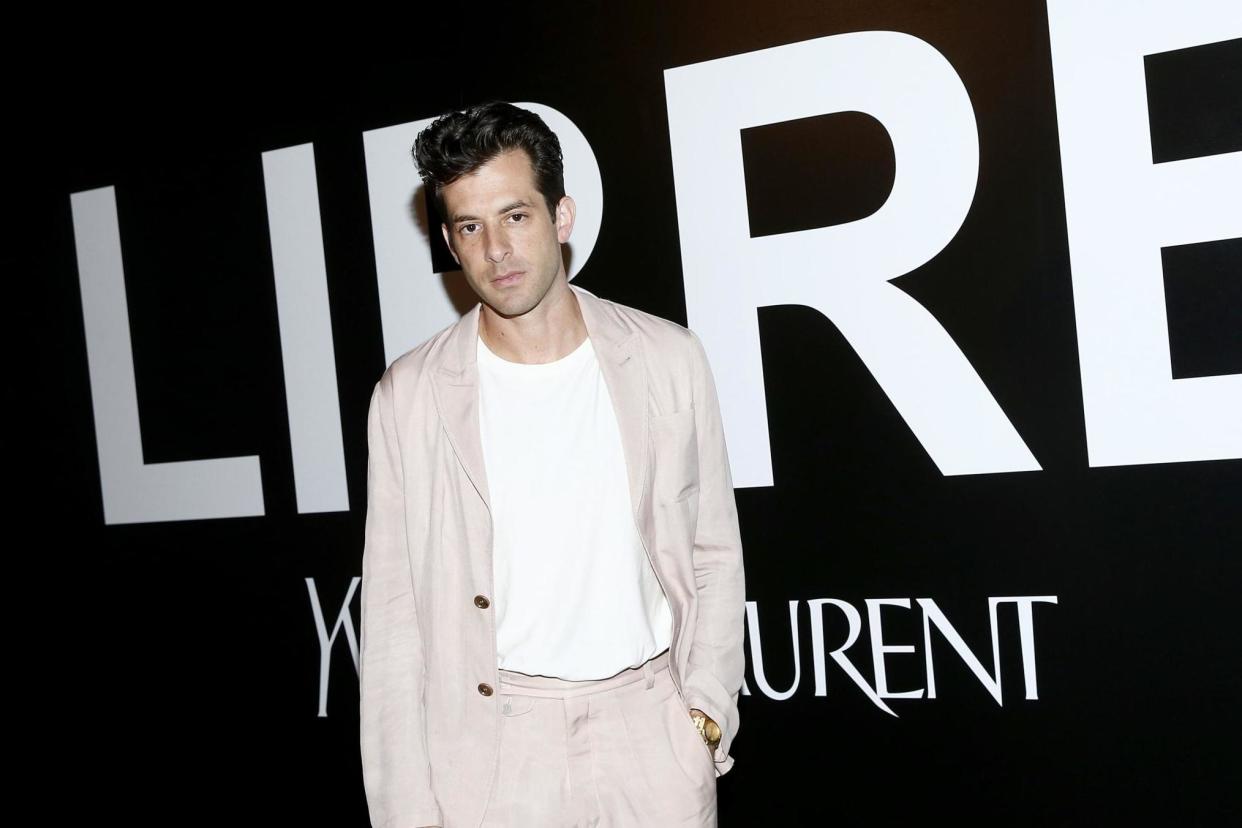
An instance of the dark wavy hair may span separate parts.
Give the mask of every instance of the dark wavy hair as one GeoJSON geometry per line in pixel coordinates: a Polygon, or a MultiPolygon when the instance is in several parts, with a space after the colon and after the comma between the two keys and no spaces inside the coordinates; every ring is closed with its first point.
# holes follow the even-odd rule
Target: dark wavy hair
{"type": "Polygon", "coordinates": [[[412,154],[422,180],[432,195],[437,210],[444,221],[448,220],[441,189],[508,150],[521,148],[530,157],[536,184],[554,221],[556,206],[564,195],[562,150],[557,137],[537,114],[502,101],[491,100],[471,106],[463,111],[445,113],[419,132],[412,148],[412,154]]]}

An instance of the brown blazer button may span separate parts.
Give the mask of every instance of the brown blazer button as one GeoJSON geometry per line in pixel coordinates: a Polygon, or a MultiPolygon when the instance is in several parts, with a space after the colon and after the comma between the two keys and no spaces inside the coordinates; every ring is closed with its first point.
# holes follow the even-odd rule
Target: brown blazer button
{"type": "Polygon", "coordinates": [[[481,609],[486,609],[490,604],[489,600],[485,596],[481,595],[475,595],[474,600],[475,606],[481,609]]]}
{"type": "Polygon", "coordinates": [[[478,691],[484,696],[488,696],[492,695],[493,691],[492,687],[486,683],[480,683],[478,686],[478,691]]]}

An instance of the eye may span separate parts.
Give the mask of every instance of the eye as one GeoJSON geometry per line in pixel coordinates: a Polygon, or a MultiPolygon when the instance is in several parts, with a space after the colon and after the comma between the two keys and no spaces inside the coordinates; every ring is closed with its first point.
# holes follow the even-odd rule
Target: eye
{"type": "Polygon", "coordinates": [[[478,226],[477,223],[467,223],[469,224],[464,224],[459,227],[459,232],[465,235],[469,235],[473,232],[472,228],[476,228],[478,226]]]}
{"type": "Polygon", "coordinates": [[[527,218],[526,214],[520,213],[510,214],[509,218],[515,220],[515,223],[520,223],[527,218]]]}

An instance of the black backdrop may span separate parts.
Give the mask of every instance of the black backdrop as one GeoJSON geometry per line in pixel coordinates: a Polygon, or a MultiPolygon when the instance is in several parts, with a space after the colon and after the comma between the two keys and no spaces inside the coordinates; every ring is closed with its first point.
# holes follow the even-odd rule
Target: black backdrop
{"type": "MultiPolygon", "coordinates": [[[[758,309],[775,486],[737,490],[749,585],[767,683],[782,692],[796,679],[788,605],[797,601],[799,685],[787,700],[766,696],[749,668],[733,771],[719,781],[722,825],[896,822],[927,816],[1053,825],[1139,815],[1202,824],[1240,812],[1238,592],[1242,466],[1236,459],[1091,468],[1087,453],[1047,15],[1042,2],[884,2],[747,4],[540,4],[501,11],[451,7],[422,20],[374,20],[321,33],[209,22],[174,34],[70,37],[10,73],[16,95],[5,273],[34,297],[15,304],[24,331],[11,353],[20,370],[33,369],[35,394],[10,397],[13,410],[36,421],[10,439],[33,468],[13,523],[31,531],[13,547],[22,617],[34,621],[22,680],[36,705],[17,711],[42,814],[58,821],[118,816],[132,823],[367,825],[357,746],[357,673],[344,631],[331,648],[326,716],[319,716],[320,650],[308,578],[330,625],[361,569],[368,393],[384,366],[362,133],[491,97],[545,103],[570,117],[589,140],[602,172],[606,211],[596,248],[576,281],[599,295],[686,323],[663,70],[846,31],[895,30],[931,43],[959,73],[976,113],[981,158],[976,197],[960,233],[935,259],[893,282],[920,302],[952,336],[1043,468],[1032,472],[944,476],[834,324],[810,307],[786,305],[758,309]],[[258,455],[265,513],[258,517],[105,524],[94,419],[90,386],[70,193],[115,186],[145,462],[258,455]],[[314,142],[350,510],[299,515],[295,495],[260,154],[271,149],[314,142]],[[891,690],[926,688],[921,599],[931,598],[990,672],[989,597],[1056,596],[1031,608],[1038,699],[1025,699],[1018,617],[1011,603],[998,610],[1002,706],[934,631],[936,699],[885,699],[896,717],[882,711],[829,659],[826,695],[815,695],[809,600],[834,597],[861,612],[864,633],[848,654],[874,688],[866,601],[907,597],[911,608],[884,608],[884,644],[915,646],[885,658],[891,690]]],[[[884,186],[886,159],[863,126],[828,121],[771,153],[757,143],[747,162],[783,176],[803,164],[845,183],[752,204],[752,220],[781,228],[787,214],[846,215],[884,186]]],[[[1193,155],[1242,149],[1242,51],[1236,38],[1148,80],[1177,121],[1167,135],[1193,155]]],[[[1174,361],[1217,374],[1242,373],[1242,260],[1236,240],[1210,249],[1199,292],[1169,293],[1174,361]]],[[[830,650],[846,635],[842,613],[824,612],[830,650]]]]}

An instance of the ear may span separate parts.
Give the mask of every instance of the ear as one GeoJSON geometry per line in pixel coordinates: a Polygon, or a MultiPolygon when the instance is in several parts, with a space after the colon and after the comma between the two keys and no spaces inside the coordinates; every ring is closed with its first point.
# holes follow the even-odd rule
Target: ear
{"type": "Polygon", "coordinates": [[[576,204],[570,196],[564,195],[556,207],[556,221],[558,240],[562,244],[568,241],[572,232],[576,216],[576,204]]]}
{"type": "Polygon", "coordinates": [[[448,248],[456,263],[460,266],[461,262],[453,247],[452,241],[446,224],[442,223],[441,226],[442,232],[446,245],[448,248]]]}

